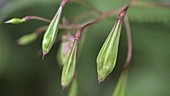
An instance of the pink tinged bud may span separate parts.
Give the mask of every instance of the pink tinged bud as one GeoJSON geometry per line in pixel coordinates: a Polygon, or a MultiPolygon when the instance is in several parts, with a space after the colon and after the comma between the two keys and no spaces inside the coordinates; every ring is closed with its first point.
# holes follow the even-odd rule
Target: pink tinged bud
{"type": "Polygon", "coordinates": [[[74,41],[74,37],[71,35],[63,35],[59,49],[57,52],[57,60],[62,67],[64,65],[64,61],[65,61],[67,56],[71,49],[74,41]]]}

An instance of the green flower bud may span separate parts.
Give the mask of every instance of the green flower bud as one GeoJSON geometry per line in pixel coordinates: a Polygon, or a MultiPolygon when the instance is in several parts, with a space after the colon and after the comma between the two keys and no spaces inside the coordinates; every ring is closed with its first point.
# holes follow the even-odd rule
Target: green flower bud
{"type": "Polygon", "coordinates": [[[47,30],[44,35],[43,39],[42,44],[43,55],[45,55],[49,52],[53,45],[56,39],[58,33],[58,29],[61,15],[62,11],[62,7],[60,6],[58,10],[58,11],[53,19],[50,24],[47,30]]]}
{"type": "Polygon", "coordinates": [[[112,71],[115,66],[117,58],[118,48],[119,44],[119,40],[121,31],[122,21],[120,20],[118,21],[117,21],[109,35],[106,40],[99,53],[97,59],[97,66],[98,78],[99,82],[103,81],[112,71]]]}
{"type": "Polygon", "coordinates": [[[65,61],[67,56],[71,49],[74,41],[74,37],[71,35],[63,35],[62,38],[59,49],[57,52],[57,60],[62,67],[64,65],[64,61],[65,61]]]}
{"type": "Polygon", "coordinates": [[[113,70],[115,66],[117,58],[118,50],[120,36],[121,32],[122,22],[126,14],[128,7],[127,5],[120,13],[118,19],[110,33],[103,45],[102,48],[101,48],[97,58],[97,66],[98,78],[99,82],[102,82],[113,70]]]}
{"type": "Polygon", "coordinates": [[[112,96],[126,96],[126,89],[127,75],[127,71],[124,71],[122,72],[117,85],[112,96]]]}
{"type": "Polygon", "coordinates": [[[14,18],[5,22],[6,23],[17,24],[24,23],[26,21],[23,19],[18,18],[14,18]]]}
{"type": "Polygon", "coordinates": [[[78,88],[77,81],[75,78],[72,82],[71,87],[69,93],[69,95],[67,96],[77,96],[78,94],[78,90],[77,86],[78,88]]]}
{"type": "Polygon", "coordinates": [[[62,72],[61,83],[61,84],[63,88],[63,89],[69,86],[69,85],[73,78],[75,72],[76,60],[77,55],[76,57],[77,51],[77,43],[76,39],[73,43],[73,45],[71,49],[66,58],[62,72]]]}
{"type": "Polygon", "coordinates": [[[25,45],[29,44],[35,40],[37,39],[37,34],[33,33],[27,35],[25,35],[21,37],[18,41],[18,44],[21,45],[25,45]]]}

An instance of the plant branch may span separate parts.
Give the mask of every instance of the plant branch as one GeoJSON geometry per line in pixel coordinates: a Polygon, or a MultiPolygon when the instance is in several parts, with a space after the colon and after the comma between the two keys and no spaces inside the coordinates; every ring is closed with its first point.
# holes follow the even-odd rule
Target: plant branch
{"type": "Polygon", "coordinates": [[[48,27],[49,26],[42,26],[38,28],[33,32],[38,35],[45,31],[48,27]]]}
{"type": "Polygon", "coordinates": [[[71,20],[71,23],[75,22],[79,20],[83,20],[81,19],[86,18],[92,16],[93,16],[94,13],[92,11],[88,12],[90,11],[86,12],[83,12],[83,13],[76,16],[74,16],[76,17],[71,20]]]}
{"type": "MultiPolygon", "coordinates": [[[[87,28],[92,25],[99,22],[104,19],[110,16],[111,15],[113,14],[111,14],[107,13],[109,14],[104,14],[100,16],[99,17],[92,20],[84,24],[84,26],[83,26],[76,32],[75,36],[75,40],[79,40],[80,37],[82,32],[87,28]]],[[[124,6],[126,7],[121,8],[120,15],[119,13],[119,18],[117,19],[123,20],[124,17],[126,13],[129,6],[124,6]]],[[[115,12],[115,11],[114,10],[114,12],[115,12]]]]}
{"type": "MultiPolygon", "coordinates": [[[[87,22],[79,24],[65,24],[61,23],[59,26],[60,29],[65,29],[70,30],[75,29],[79,29],[79,31],[82,31],[91,25],[92,25],[99,22],[104,19],[108,17],[112,16],[119,13],[123,8],[127,7],[128,6],[124,6],[120,8],[119,9],[106,12],[102,12],[102,13],[103,14],[98,17],[87,22]]],[[[34,16],[28,16],[24,17],[25,21],[34,20],[38,20],[50,23],[52,21],[50,20],[42,17],[34,16]]],[[[45,29],[45,27],[42,28],[45,29]]]]}

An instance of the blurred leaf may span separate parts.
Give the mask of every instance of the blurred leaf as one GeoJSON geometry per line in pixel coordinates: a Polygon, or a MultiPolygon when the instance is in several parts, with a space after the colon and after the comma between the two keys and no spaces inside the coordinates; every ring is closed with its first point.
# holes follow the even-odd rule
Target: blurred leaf
{"type": "Polygon", "coordinates": [[[128,15],[131,21],[135,22],[146,23],[166,23],[170,22],[170,17],[169,19],[170,15],[170,8],[166,8],[152,7],[144,7],[140,6],[138,7],[130,7],[129,12],[128,10],[128,15]]]}

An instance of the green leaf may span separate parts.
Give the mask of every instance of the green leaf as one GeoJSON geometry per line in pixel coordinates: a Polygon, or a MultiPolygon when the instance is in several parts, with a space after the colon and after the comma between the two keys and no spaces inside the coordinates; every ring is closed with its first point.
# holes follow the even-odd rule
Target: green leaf
{"type": "Polygon", "coordinates": [[[161,4],[161,3],[142,1],[139,1],[138,4],[134,5],[131,6],[129,10],[128,15],[131,21],[135,22],[144,23],[168,23],[170,20],[170,5],[168,9],[168,7],[163,7],[163,5],[158,5],[161,4]]]}

